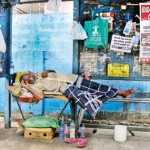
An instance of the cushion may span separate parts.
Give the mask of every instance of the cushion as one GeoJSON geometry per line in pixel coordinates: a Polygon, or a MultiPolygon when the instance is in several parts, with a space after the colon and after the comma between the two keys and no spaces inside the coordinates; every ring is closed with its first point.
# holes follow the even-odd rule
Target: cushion
{"type": "Polygon", "coordinates": [[[13,86],[7,86],[8,91],[13,95],[16,96],[20,96],[22,94],[22,90],[21,87],[13,86]]]}
{"type": "Polygon", "coordinates": [[[15,83],[19,83],[20,82],[20,78],[23,74],[28,73],[24,71],[22,72],[17,72],[16,75],[15,79],[15,83]]]}

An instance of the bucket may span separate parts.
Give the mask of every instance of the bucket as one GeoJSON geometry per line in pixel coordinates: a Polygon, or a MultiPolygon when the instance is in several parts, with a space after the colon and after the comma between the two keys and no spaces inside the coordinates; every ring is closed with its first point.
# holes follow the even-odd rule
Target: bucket
{"type": "Polygon", "coordinates": [[[114,140],[118,142],[125,142],[127,138],[127,126],[121,125],[115,125],[114,132],[114,140]]]}

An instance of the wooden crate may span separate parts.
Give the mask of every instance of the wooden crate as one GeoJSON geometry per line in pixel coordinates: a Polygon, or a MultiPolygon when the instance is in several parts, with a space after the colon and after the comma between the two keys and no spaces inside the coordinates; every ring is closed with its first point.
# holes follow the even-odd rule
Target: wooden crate
{"type": "Polygon", "coordinates": [[[25,138],[32,138],[43,139],[47,139],[51,140],[53,137],[54,133],[52,128],[25,128],[24,135],[25,138]]]}

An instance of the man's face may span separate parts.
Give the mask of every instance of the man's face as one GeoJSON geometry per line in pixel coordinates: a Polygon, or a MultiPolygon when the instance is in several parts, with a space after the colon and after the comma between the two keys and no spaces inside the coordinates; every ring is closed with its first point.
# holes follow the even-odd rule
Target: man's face
{"type": "Polygon", "coordinates": [[[26,74],[24,78],[25,80],[26,81],[30,84],[34,84],[36,79],[36,76],[33,74],[30,73],[26,74]]]}

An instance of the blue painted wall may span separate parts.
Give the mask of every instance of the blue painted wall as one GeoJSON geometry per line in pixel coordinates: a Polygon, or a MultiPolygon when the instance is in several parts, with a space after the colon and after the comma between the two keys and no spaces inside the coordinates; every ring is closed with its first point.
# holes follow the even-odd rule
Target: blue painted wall
{"type": "MultiPolygon", "coordinates": [[[[40,14],[42,15],[17,15],[13,17],[13,31],[12,42],[13,40],[12,49],[13,49],[12,56],[12,60],[13,72],[17,71],[28,70],[36,72],[36,71],[40,71],[44,69],[54,69],[58,72],[70,73],[72,72],[73,58],[73,44],[71,36],[72,19],[72,15],[66,14],[62,14],[60,15],[56,14],[46,15],[40,14]]],[[[66,102],[55,99],[51,100],[49,99],[45,99],[38,104],[32,106],[32,105],[21,103],[22,107],[24,111],[30,112],[34,112],[34,114],[41,114],[43,110],[46,114],[60,111],[66,102]]],[[[146,81],[134,81],[112,80],[94,80],[97,82],[102,84],[106,84],[110,85],[119,89],[125,90],[136,86],[136,93],[132,96],[136,98],[138,93],[149,92],[150,84],[146,81]]],[[[107,102],[101,107],[100,111],[106,111],[117,112],[121,111],[121,112],[125,110],[123,103],[119,102],[107,102]]],[[[149,105],[144,105],[138,104],[138,110],[148,111],[149,105]]],[[[137,104],[128,104],[129,111],[137,111],[137,104]]],[[[16,104],[14,101],[12,104],[12,110],[16,110],[16,104]]],[[[70,108],[68,107],[64,113],[70,113],[70,108]]]]}
{"type": "MultiPolygon", "coordinates": [[[[53,69],[59,72],[70,73],[72,72],[73,58],[73,42],[71,36],[72,19],[73,19],[72,15],[68,14],[42,14],[40,15],[22,15],[14,16],[13,19],[12,47],[12,54],[11,73],[24,70],[29,70],[34,72],[39,71],[46,69],[53,69]]],[[[31,112],[35,114],[41,114],[44,109],[45,113],[60,111],[65,104],[65,102],[58,100],[53,99],[53,100],[48,99],[44,99],[44,100],[35,105],[33,105],[22,103],[21,106],[25,112],[31,112]]],[[[95,81],[103,84],[107,84],[117,88],[125,90],[134,86],[136,87],[136,92],[132,97],[137,97],[139,93],[145,92],[149,92],[150,86],[149,82],[145,81],[134,81],[112,80],[95,80],[95,81]]],[[[99,111],[124,111],[123,104],[119,102],[115,103],[110,102],[106,102],[99,111]]],[[[0,111],[4,111],[4,105],[6,89],[2,87],[5,86],[5,78],[1,78],[0,81],[2,86],[0,92],[1,97],[0,106],[0,111]]],[[[129,106],[130,111],[149,111],[149,105],[141,104],[136,105],[132,103],[129,106]]],[[[12,102],[12,111],[18,110],[17,105],[16,107],[16,102],[12,102]]],[[[70,113],[69,106],[65,112],[70,113]]]]}
{"type": "Polygon", "coordinates": [[[72,44],[73,42],[71,36],[72,19],[72,14],[39,14],[41,15],[36,14],[30,15],[14,15],[13,18],[12,29],[13,27],[12,34],[12,64],[13,68],[11,71],[13,72],[25,70],[26,71],[31,71],[35,72],[47,69],[53,69],[57,71],[57,72],[61,72],[63,69],[63,72],[72,72],[72,55],[73,48],[72,44]]]}
{"type": "MultiPolygon", "coordinates": [[[[123,54],[118,57],[118,54],[114,52],[110,52],[107,48],[105,49],[100,49],[96,51],[97,50],[92,49],[88,49],[87,52],[97,52],[97,54],[102,55],[102,57],[107,54],[110,55],[110,61],[113,63],[128,63],[130,66],[130,77],[125,79],[117,78],[112,78],[108,77],[106,73],[102,75],[98,73],[92,75],[98,80],[95,80],[96,82],[109,85],[118,89],[122,90],[126,90],[131,88],[134,87],[136,88],[136,92],[132,96],[132,97],[137,98],[150,98],[150,78],[148,77],[142,77],[140,73],[135,70],[134,72],[133,70],[133,66],[136,65],[134,61],[134,56],[135,58],[139,56],[138,52],[134,52],[134,51],[130,54],[123,54]],[[135,80],[140,80],[138,81],[135,80]]],[[[133,21],[139,22],[139,20],[133,16],[136,14],[138,14],[138,7],[127,7],[127,10],[124,12],[120,10],[120,7],[110,6],[112,2],[115,2],[117,4],[121,3],[124,4],[128,2],[127,0],[122,1],[114,0],[112,1],[108,0],[96,0],[96,2],[103,2],[108,5],[107,6],[105,5],[101,6],[95,5],[84,4],[84,0],[82,0],[78,3],[80,3],[79,13],[80,19],[80,23],[81,21],[84,26],[84,21],[91,20],[92,18],[92,12],[93,14],[93,19],[97,18],[96,17],[96,13],[109,12],[115,12],[114,29],[117,24],[119,20],[123,20],[124,25],[129,19],[133,19],[133,21]],[[86,12],[89,11],[90,15],[84,15],[84,12],[86,12]]],[[[150,108],[150,103],[145,104],[141,103],[132,103],[112,102],[107,102],[101,107],[100,111],[115,112],[133,111],[134,112],[149,112],[150,108]]],[[[102,64],[105,71],[106,72],[106,63],[102,64]]],[[[85,50],[83,46],[80,52],[84,51],[86,54],[86,48],[85,50]]],[[[100,67],[97,60],[97,68],[100,67]]],[[[129,1],[134,3],[134,1],[129,1]]],[[[109,33],[110,35],[113,33],[109,33]]],[[[138,2],[137,0],[136,3],[138,2]]]]}
{"type": "Polygon", "coordinates": [[[6,52],[4,53],[0,52],[0,60],[2,60],[3,61],[2,66],[2,72],[0,72],[0,77],[7,76],[9,73],[10,57],[10,50],[11,46],[10,42],[11,34],[11,22],[10,24],[11,18],[11,9],[7,8],[8,9],[4,9],[1,5],[0,7],[0,22],[1,28],[4,38],[6,45],[6,52]]]}
{"type": "MultiPolygon", "coordinates": [[[[52,69],[58,71],[56,72],[72,73],[73,57],[73,42],[71,32],[73,21],[73,14],[69,14],[45,14],[15,15],[13,16],[12,29],[12,60],[11,67],[12,65],[11,73],[19,71],[29,71],[36,72],[48,69],[52,69]]],[[[22,107],[24,111],[30,112],[34,112],[34,114],[41,114],[43,110],[47,113],[57,111],[59,111],[66,102],[61,102],[57,100],[44,99],[44,100],[37,104],[32,106],[32,105],[22,103],[22,107]]],[[[16,109],[16,103],[12,103],[12,111],[16,109]]],[[[69,108],[65,111],[70,112],[69,108]]]]}
{"type": "Polygon", "coordinates": [[[4,78],[0,78],[0,84],[1,82],[0,87],[0,112],[4,112],[5,105],[6,93],[6,87],[5,89],[6,85],[6,79],[4,78]]]}
{"type": "Polygon", "coordinates": [[[7,83],[7,79],[4,77],[8,77],[9,72],[10,56],[9,58],[10,54],[10,49],[11,45],[10,42],[11,26],[10,22],[11,18],[11,10],[9,8],[5,9],[1,6],[0,7],[0,24],[1,28],[4,38],[6,45],[6,51],[5,53],[1,52],[0,53],[0,63],[1,61],[4,62],[0,65],[2,65],[2,72],[0,72],[0,112],[4,112],[5,108],[6,99],[8,98],[8,91],[6,89],[7,83]]]}
{"type": "MultiPolygon", "coordinates": [[[[127,90],[133,88],[131,87],[135,87],[136,91],[131,97],[132,98],[141,98],[142,100],[142,96],[141,93],[149,93],[150,91],[150,82],[148,81],[133,81],[117,80],[94,80],[97,82],[101,84],[105,84],[116,88],[120,90],[127,90]]],[[[134,100],[133,103],[114,102],[110,102],[106,101],[104,105],[101,107],[100,111],[115,112],[122,112],[126,111],[137,112],[149,112],[150,108],[150,103],[134,103],[134,100]]],[[[118,98],[122,98],[120,97],[118,96],[118,98]]],[[[148,96],[147,98],[149,98],[148,96]]]]}

